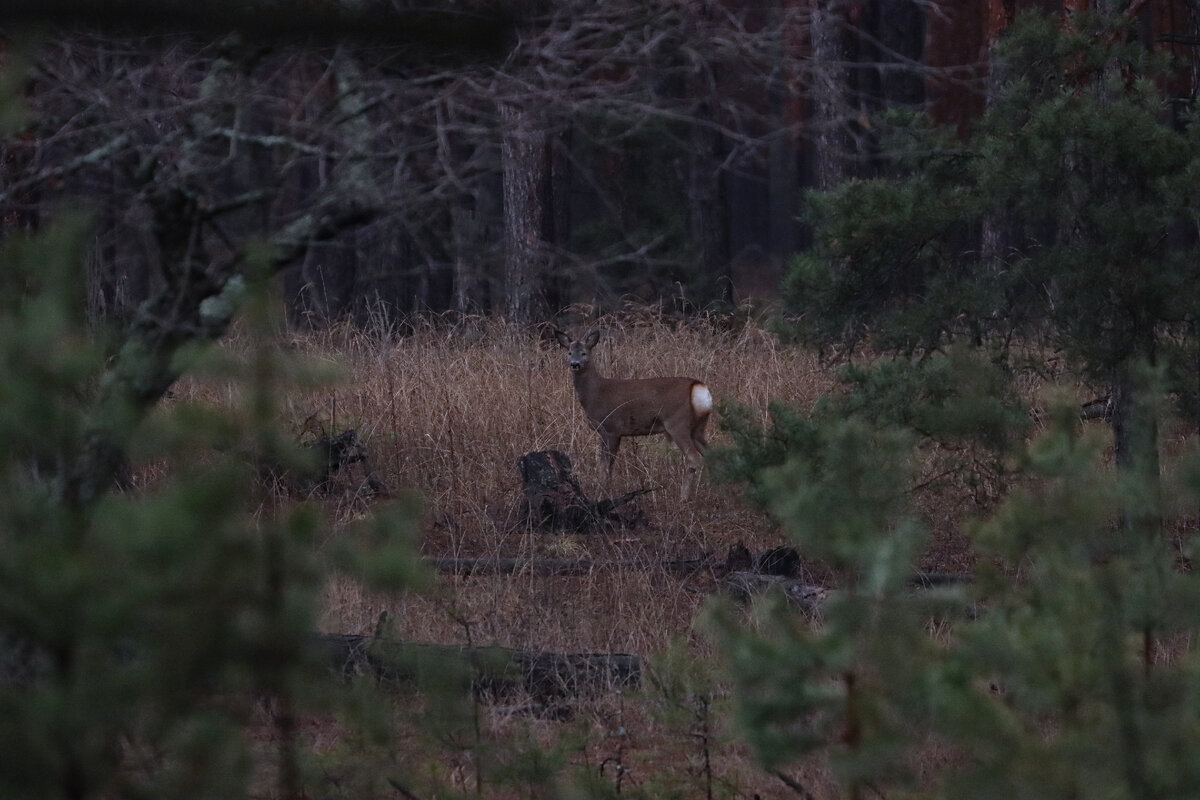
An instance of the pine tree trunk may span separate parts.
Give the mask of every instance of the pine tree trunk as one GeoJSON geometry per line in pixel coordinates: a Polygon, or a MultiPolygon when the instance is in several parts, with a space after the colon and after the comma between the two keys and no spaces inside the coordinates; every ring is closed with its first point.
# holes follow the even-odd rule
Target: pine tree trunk
{"type": "MultiPolygon", "coordinates": [[[[693,239],[700,247],[699,261],[703,275],[715,281],[728,274],[729,258],[729,240],[719,153],[721,146],[721,135],[700,124],[695,135],[695,151],[691,160],[689,178],[690,224],[693,239]]],[[[731,282],[723,281],[723,286],[728,288],[731,282]]]]}
{"type": "Polygon", "coordinates": [[[504,312],[509,321],[526,322],[532,318],[536,281],[541,272],[542,244],[542,228],[546,213],[541,192],[546,182],[546,134],[534,124],[531,112],[512,102],[501,102],[500,107],[502,130],[501,159],[504,187],[503,191],[505,232],[504,278],[504,312]]]}
{"type": "Polygon", "coordinates": [[[478,249],[470,246],[478,240],[476,217],[471,209],[463,207],[453,207],[450,212],[453,241],[454,294],[453,307],[458,314],[467,314],[479,306],[478,275],[476,263],[478,249]]]}
{"type": "MultiPolygon", "coordinates": [[[[1115,370],[1112,386],[1112,408],[1111,425],[1113,432],[1116,467],[1121,474],[1132,477],[1152,493],[1157,493],[1160,474],[1160,464],[1157,446],[1158,426],[1156,410],[1151,394],[1152,388],[1139,379],[1138,372],[1153,363],[1151,354],[1144,363],[1123,364],[1115,370]]],[[[1154,535],[1159,529],[1159,515],[1152,509],[1124,509],[1122,523],[1130,532],[1154,535]]]]}
{"type": "Polygon", "coordinates": [[[812,68],[811,85],[816,163],[815,172],[816,186],[823,190],[831,189],[844,181],[847,175],[847,157],[850,149],[845,127],[848,119],[847,94],[849,82],[848,56],[845,45],[844,6],[843,0],[816,0],[811,16],[810,31],[812,46],[812,68]]]}

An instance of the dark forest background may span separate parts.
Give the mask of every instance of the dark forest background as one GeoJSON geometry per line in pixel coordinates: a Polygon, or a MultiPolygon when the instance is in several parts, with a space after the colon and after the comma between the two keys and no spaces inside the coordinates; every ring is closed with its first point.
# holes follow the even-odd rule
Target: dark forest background
{"type": "MultiPolygon", "coordinates": [[[[810,245],[803,192],[878,173],[888,110],[920,110],[965,132],[988,101],[987,49],[1024,5],[1068,16],[1073,4],[907,0],[800,0],[796,2],[520,3],[352,14],[331,0],[281,22],[256,3],[240,4],[237,33],[220,29],[221,14],[195,16],[195,34],[159,27],[151,7],[129,2],[83,18],[69,3],[16,9],[5,31],[6,79],[24,81],[29,123],[0,144],[0,212],[4,234],[32,230],[63,209],[91,213],[95,232],[87,256],[88,305],[92,318],[126,322],[183,268],[219,286],[252,241],[268,241],[294,321],[431,312],[498,313],[516,321],[542,318],[576,302],[610,308],[626,301],[696,306],[773,296],[790,256],[810,245]]],[[[1192,97],[1196,89],[1198,9],[1187,0],[1159,0],[1130,8],[1147,45],[1179,56],[1175,96],[1192,97]]]]}

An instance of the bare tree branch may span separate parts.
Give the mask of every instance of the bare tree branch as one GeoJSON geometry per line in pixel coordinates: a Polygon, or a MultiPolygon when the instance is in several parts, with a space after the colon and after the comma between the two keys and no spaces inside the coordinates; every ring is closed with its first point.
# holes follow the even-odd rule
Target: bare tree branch
{"type": "Polygon", "coordinates": [[[55,181],[89,167],[93,167],[104,163],[113,155],[129,145],[133,135],[126,133],[117,136],[87,153],[76,157],[65,163],[50,166],[11,182],[0,193],[0,203],[4,203],[34,187],[55,181]]]}

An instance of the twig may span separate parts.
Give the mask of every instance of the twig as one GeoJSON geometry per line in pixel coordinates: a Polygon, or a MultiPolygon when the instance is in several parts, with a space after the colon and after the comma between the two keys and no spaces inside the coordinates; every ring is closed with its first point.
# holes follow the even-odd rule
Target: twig
{"type": "Polygon", "coordinates": [[[789,776],[778,770],[773,770],[771,774],[778,778],[782,782],[806,800],[815,800],[814,796],[801,784],[797,781],[789,776]]]}
{"type": "Polygon", "coordinates": [[[6,202],[19,193],[32,187],[102,162],[111,155],[127,145],[132,140],[132,134],[123,134],[115,137],[105,144],[60,166],[46,169],[12,182],[6,190],[0,193],[0,202],[6,202]]]}
{"type": "Polygon", "coordinates": [[[407,800],[422,800],[418,796],[414,794],[393,778],[387,778],[388,783],[407,800]]]}

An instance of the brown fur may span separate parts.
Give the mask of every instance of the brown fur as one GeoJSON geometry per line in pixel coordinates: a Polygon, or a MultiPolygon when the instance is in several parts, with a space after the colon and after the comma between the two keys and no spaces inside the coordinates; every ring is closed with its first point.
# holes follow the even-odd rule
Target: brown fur
{"type": "Polygon", "coordinates": [[[705,429],[711,408],[695,408],[693,401],[695,387],[705,387],[701,381],[685,377],[622,379],[605,377],[591,364],[590,353],[601,337],[595,330],[583,341],[572,341],[563,331],[555,331],[556,340],[568,351],[576,395],[591,425],[600,435],[607,468],[607,478],[611,480],[612,467],[623,437],[665,433],[683,453],[689,464],[689,479],[684,482],[682,492],[685,499],[694,496],[697,474],[703,463],[703,453],[706,446],[705,429]]]}

